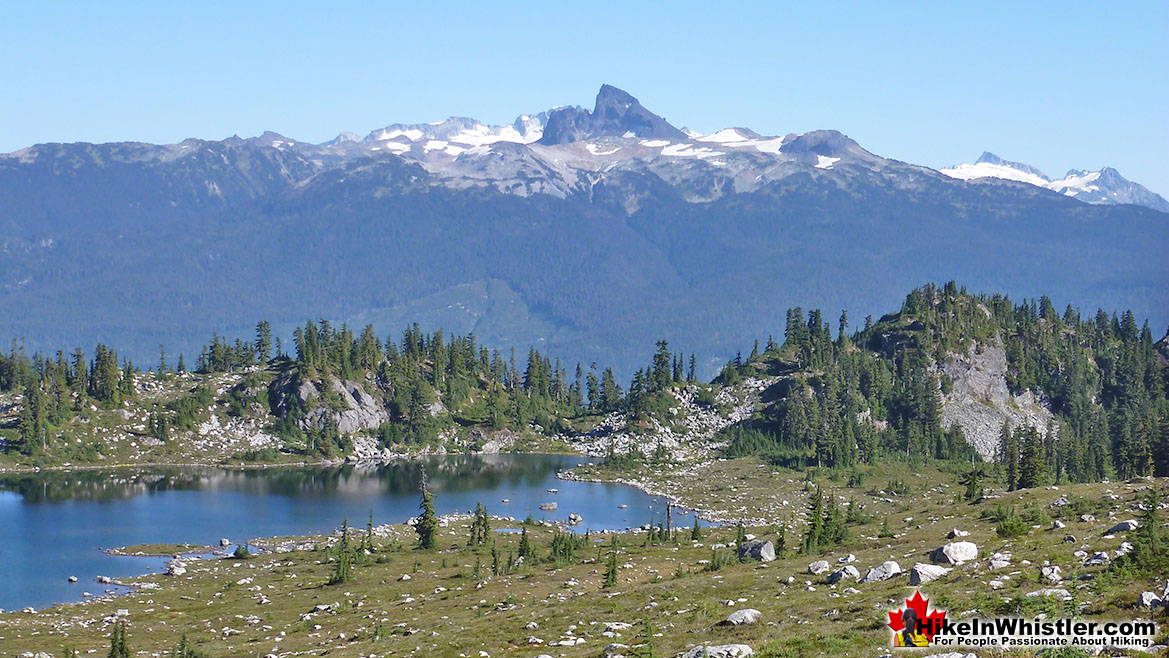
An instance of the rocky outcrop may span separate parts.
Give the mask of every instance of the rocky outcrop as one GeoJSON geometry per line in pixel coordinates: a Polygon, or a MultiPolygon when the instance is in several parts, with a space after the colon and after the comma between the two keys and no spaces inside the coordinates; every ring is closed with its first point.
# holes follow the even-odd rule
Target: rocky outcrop
{"type": "Polygon", "coordinates": [[[319,380],[301,379],[296,373],[287,373],[275,379],[270,388],[273,413],[282,416],[288,413],[293,406],[291,397],[295,396],[301,408],[306,410],[300,425],[306,429],[320,426],[327,419],[335,420],[339,434],[350,435],[362,432],[373,432],[390,419],[388,412],[380,400],[369,393],[366,386],[350,380],[343,380],[331,375],[319,380]]]}
{"type": "Polygon", "coordinates": [[[985,460],[993,459],[998,449],[999,438],[1004,421],[1013,428],[1019,426],[1034,426],[1043,434],[1053,417],[1040,398],[1029,390],[1015,396],[1010,393],[1006,383],[1007,361],[1004,348],[1000,345],[981,345],[972,347],[967,355],[949,353],[939,368],[942,375],[949,377],[953,384],[951,391],[944,395],[941,417],[943,427],[959,426],[968,440],[985,460]]]}
{"type": "Polygon", "coordinates": [[[514,433],[509,430],[502,430],[491,432],[487,434],[479,430],[472,430],[471,437],[473,443],[483,442],[478,451],[485,454],[494,454],[499,453],[510,448],[514,445],[516,437],[514,433]]]}

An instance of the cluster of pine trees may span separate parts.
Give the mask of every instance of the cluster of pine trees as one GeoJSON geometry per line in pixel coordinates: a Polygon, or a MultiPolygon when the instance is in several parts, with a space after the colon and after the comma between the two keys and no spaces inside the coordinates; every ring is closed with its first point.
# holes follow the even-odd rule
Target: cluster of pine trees
{"type": "Polygon", "coordinates": [[[747,375],[762,372],[790,374],[789,387],[764,419],[729,429],[729,454],[765,454],[782,465],[843,467],[885,459],[976,459],[960,429],[941,427],[942,396],[952,383],[934,367],[950,354],[1002,345],[1008,361],[1008,384],[1015,394],[1029,388],[1049,402],[1057,420],[1049,427],[1004,428],[1000,443],[999,468],[1008,487],[1028,487],[1063,481],[1084,481],[1151,474],[1169,475],[1169,356],[1154,343],[1148,323],[1139,329],[1132,312],[1109,315],[1101,311],[1086,320],[1071,306],[1059,315],[1047,297],[1015,305],[1004,295],[972,295],[952,283],[925,286],[910,292],[900,310],[875,322],[869,317],[861,330],[848,334],[847,315],[841,316],[835,340],[819,311],[788,310],[783,346],[770,340],[762,353],[756,347],[745,361],[739,356],[724,368],[717,381],[733,383],[747,375]]]}
{"type": "Polygon", "coordinates": [[[969,459],[973,452],[959,429],[942,428],[940,382],[930,363],[933,350],[921,341],[921,331],[908,331],[890,336],[884,323],[875,326],[869,317],[863,330],[848,336],[847,315],[842,314],[836,340],[817,309],[805,316],[802,308],[788,310],[783,346],[770,339],[762,353],[756,347],[745,361],[738,357],[724,368],[717,381],[735,383],[744,376],[762,371],[789,374],[789,387],[778,402],[770,408],[764,421],[729,429],[730,455],[767,454],[774,462],[797,469],[808,466],[847,467],[860,463],[874,463],[878,458],[969,459]]]}
{"type": "Polygon", "coordinates": [[[330,374],[348,380],[372,373],[392,418],[380,431],[384,444],[432,442],[445,423],[475,424],[495,429],[519,429],[534,425],[550,431],[564,430],[566,420],[589,414],[626,410],[642,416],[657,412],[665,391],[675,384],[695,381],[695,357],[691,355],[688,375],[683,367],[684,356],[672,353],[666,341],[659,341],[651,366],[635,373],[627,395],[610,367],[599,371],[594,363],[587,371],[579,363],[572,369],[531,347],[521,369],[514,348],[507,355],[479,344],[474,334],[449,336],[440,330],[427,334],[416,324],[405,329],[398,340],[380,340],[369,325],[357,336],[345,326],[336,329],[325,321],[308,323],[294,332],[295,354],[292,362],[301,377],[317,379],[330,374]],[[432,412],[437,403],[452,415],[437,419],[432,412]]]}
{"type": "Polygon", "coordinates": [[[53,359],[38,353],[30,358],[14,340],[9,354],[0,353],[0,393],[18,392],[22,401],[14,439],[5,442],[6,449],[15,450],[27,455],[34,455],[46,449],[55,441],[58,430],[87,404],[98,404],[108,408],[121,404],[123,400],[134,397],[133,376],[137,371],[132,362],[123,359],[120,365],[116,352],[101,343],[97,345],[94,358],[88,361],[82,349],[77,348],[68,356],[60,350],[53,359]]]}

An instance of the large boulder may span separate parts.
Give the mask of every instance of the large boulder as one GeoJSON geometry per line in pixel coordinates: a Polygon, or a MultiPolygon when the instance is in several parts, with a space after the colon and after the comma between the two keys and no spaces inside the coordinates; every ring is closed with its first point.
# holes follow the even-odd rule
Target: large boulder
{"type": "Polygon", "coordinates": [[[730,614],[723,623],[727,625],[737,626],[753,624],[759,621],[761,617],[761,613],[758,609],[745,608],[737,611],[730,614]]]}
{"type": "Polygon", "coordinates": [[[185,564],[181,561],[177,560],[168,561],[164,574],[170,576],[180,576],[185,574],[186,572],[185,564]]]}
{"type": "Polygon", "coordinates": [[[811,563],[808,568],[808,573],[814,575],[819,575],[827,572],[830,568],[829,563],[825,560],[820,560],[811,563]]]}
{"type": "Polygon", "coordinates": [[[1145,607],[1150,608],[1162,606],[1164,601],[1155,593],[1150,591],[1146,591],[1141,594],[1138,600],[1138,607],[1145,607]]]}
{"type": "Polygon", "coordinates": [[[774,544],[770,541],[761,541],[757,540],[744,542],[738,549],[738,553],[740,560],[744,560],[748,558],[758,561],[770,562],[776,559],[774,544]]]}
{"type": "Polygon", "coordinates": [[[909,581],[911,585],[918,585],[931,582],[948,574],[952,569],[937,565],[921,563],[917,563],[909,572],[909,581]]]}
{"type": "Polygon", "coordinates": [[[830,585],[846,579],[858,580],[860,576],[858,569],[850,564],[849,564],[842,567],[828,576],[827,581],[830,585]]]}
{"type": "Polygon", "coordinates": [[[693,647],[679,655],[679,658],[747,658],[756,654],[750,646],[741,644],[729,644],[727,645],[701,645],[693,647]]]}
{"type": "Polygon", "coordinates": [[[931,560],[936,563],[954,565],[959,565],[963,563],[977,559],[979,549],[975,543],[967,541],[962,541],[951,543],[934,550],[931,554],[931,560]]]}
{"type": "Polygon", "coordinates": [[[1117,524],[1110,528],[1105,534],[1115,534],[1115,533],[1133,530],[1138,527],[1138,522],[1135,520],[1128,520],[1117,524]]]}
{"type": "Polygon", "coordinates": [[[896,561],[886,561],[881,565],[871,568],[858,582],[862,583],[879,582],[887,580],[904,572],[896,561]]]}
{"type": "Polygon", "coordinates": [[[1056,584],[1062,581],[1062,575],[1060,567],[1053,565],[1042,567],[1041,572],[1042,577],[1050,583],[1052,584],[1056,584]]]}
{"type": "Polygon", "coordinates": [[[1106,565],[1111,561],[1107,552],[1096,552],[1089,556],[1085,560],[1085,566],[1101,566],[1106,565]]]}

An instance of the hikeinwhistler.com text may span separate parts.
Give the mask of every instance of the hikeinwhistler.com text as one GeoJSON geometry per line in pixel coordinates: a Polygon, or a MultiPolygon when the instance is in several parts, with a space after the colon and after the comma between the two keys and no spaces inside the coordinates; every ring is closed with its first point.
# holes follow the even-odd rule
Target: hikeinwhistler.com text
{"type": "Polygon", "coordinates": [[[1028,619],[1020,617],[998,617],[987,619],[976,618],[957,622],[946,620],[937,623],[931,643],[936,646],[999,648],[1029,647],[1033,648],[1086,647],[1148,648],[1154,644],[1157,628],[1155,622],[1142,620],[1123,621],[1085,621],[1069,619],[1028,619]]]}

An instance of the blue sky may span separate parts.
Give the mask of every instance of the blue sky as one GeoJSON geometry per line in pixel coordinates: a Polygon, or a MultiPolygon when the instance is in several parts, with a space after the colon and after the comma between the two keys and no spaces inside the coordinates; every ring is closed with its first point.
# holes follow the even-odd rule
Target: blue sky
{"type": "Polygon", "coordinates": [[[267,128],[305,141],[323,141],[346,129],[362,135],[389,123],[434,121],[460,114],[495,123],[560,104],[589,105],[604,81],[625,89],[673,123],[705,132],[739,124],[769,135],[835,127],[878,154],[935,167],[973,160],[985,149],[1060,176],[1070,167],[1094,169],[1106,165],[1164,195],[1169,188],[1169,1],[1148,2],[810,3],[378,3],[154,3],[6,2],[0,29],[0,153],[45,141],[175,140],[257,135],[267,128]]]}

